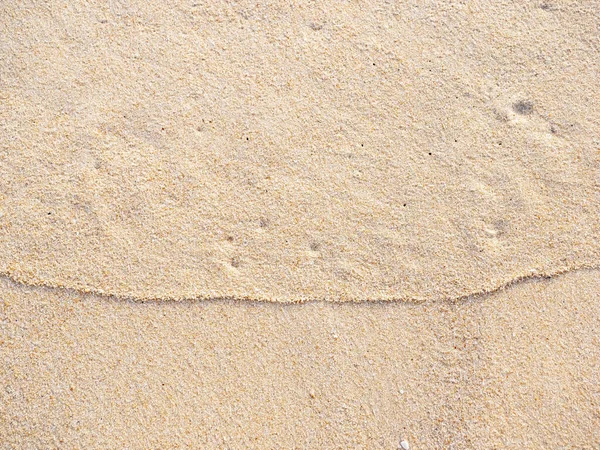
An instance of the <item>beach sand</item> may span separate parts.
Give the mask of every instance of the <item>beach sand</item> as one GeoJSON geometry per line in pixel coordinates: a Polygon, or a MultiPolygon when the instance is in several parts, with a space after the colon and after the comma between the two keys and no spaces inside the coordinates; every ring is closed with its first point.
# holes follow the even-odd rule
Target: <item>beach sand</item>
{"type": "Polygon", "coordinates": [[[582,271],[551,279],[525,282],[495,294],[454,303],[310,303],[295,305],[232,301],[154,302],[144,304],[41,288],[26,288],[4,280],[0,286],[0,440],[2,448],[102,448],[159,449],[170,448],[345,449],[350,448],[397,449],[401,440],[409,442],[411,449],[548,449],[594,449],[600,445],[600,279],[598,271],[582,271]]]}
{"type": "Polygon", "coordinates": [[[52,0],[40,4],[18,0],[0,4],[0,449],[334,448],[402,449],[600,449],[600,67],[599,2],[375,1],[308,2],[111,0],[107,2],[52,0]]]}
{"type": "Polygon", "coordinates": [[[21,1],[2,4],[1,90],[0,177],[0,272],[22,282],[147,299],[175,299],[229,297],[287,302],[320,299],[337,301],[449,299],[495,289],[522,277],[596,266],[600,260],[600,45],[597,27],[599,2],[554,3],[516,2],[361,2],[291,3],[152,1],[79,2],[52,0],[42,9],[21,1]]]}

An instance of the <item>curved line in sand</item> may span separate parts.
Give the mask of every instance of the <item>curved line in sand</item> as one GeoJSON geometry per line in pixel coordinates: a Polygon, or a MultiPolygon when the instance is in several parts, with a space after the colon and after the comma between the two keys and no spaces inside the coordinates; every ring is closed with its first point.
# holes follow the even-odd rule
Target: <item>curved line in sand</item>
{"type": "Polygon", "coordinates": [[[341,299],[319,298],[306,298],[291,300],[279,300],[275,299],[245,296],[200,296],[179,298],[173,297],[143,297],[111,293],[93,289],[77,288],[58,284],[30,282],[7,272],[0,272],[0,277],[24,287],[58,290],[84,295],[88,295],[110,299],[142,303],[168,303],[212,301],[242,301],[288,305],[319,302],[334,303],[342,304],[347,303],[355,304],[360,303],[368,304],[397,303],[417,304],[442,302],[453,303],[487,297],[505,289],[511,288],[517,285],[532,281],[552,279],[572,272],[600,270],[600,265],[584,264],[578,266],[557,270],[553,272],[537,273],[519,276],[490,288],[477,291],[455,297],[422,299],[409,297],[396,297],[372,299],[341,299]]]}

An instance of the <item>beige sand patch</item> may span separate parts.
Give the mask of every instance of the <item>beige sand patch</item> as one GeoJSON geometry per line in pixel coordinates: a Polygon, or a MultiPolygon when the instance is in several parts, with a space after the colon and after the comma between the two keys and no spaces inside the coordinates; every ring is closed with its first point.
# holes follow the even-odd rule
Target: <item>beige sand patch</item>
{"type": "Polygon", "coordinates": [[[497,4],[438,2],[368,2],[294,3],[117,1],[90,3],[54,0],[42,6],[19,2],[3,2],[0,18],[0,271],[20,281],[144,298],[235,297],[289,301],[317,298],[344,300],[445,298],[493,289],[519,277],[593,265],[600,257],[598,180],[600,97],[597,4],[497,4]]]}
{"type": "Polygon", "coordinates": [[[432,302],[417,305],[397,302],[361,304],[313,302],[298,305],[224,301],[202,302],[151,302],[143,304],[53,289],[31,288],[0,280],[0,440],[5,448],[166,449],[345,449],[352,448],[400,450],[399,442],[406,439],[412,449],[597,449],[600,445],[600,347],[597,336],[600,325],[600,272],[581,271],[548,280],[522,283],[482,299],[454,303],[432,302]]]}

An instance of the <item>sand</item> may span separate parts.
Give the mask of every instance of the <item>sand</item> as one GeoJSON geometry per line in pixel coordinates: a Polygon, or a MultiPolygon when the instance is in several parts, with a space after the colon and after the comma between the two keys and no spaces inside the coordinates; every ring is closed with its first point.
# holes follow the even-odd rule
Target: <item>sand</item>
{"type": "Polygon", "coordinates": [[[600,67],[599,2],[376,1],[308,2],[111,0],[107,2],[51,0],[41,4],[20,0],[0,4],[0,449],[296,448],[469,449],[600,449],[600,67]]]}
{"type": "Polygon", "coordinates": [[[160,302],[139,303],[41,288],[26,288],[5,280],[0,284],[0,440],[2,448],[121,449],[208,448],[247,449],[394,449],[405,439],[412,449],[596,449],[600,444],[600,272],[582,271],[551,279],[521,283],[499,293],[456,303],[310,303],[295,305],[233,301],[160,302]]]}
{"type": "Polygon", "coordinates": [[[497,288],[522,277],[596,266],[600,258],[600,139],[600,46],[597,29],[598,3],[368,2],[287,3],[120,1],[86,3],[52,0],[42,8],[23,2],[3,2],[2,9],[0,163],[0,272],[26,284],[56,286],[144,299],[173,299],[229,297],[289,302],[319,299],[338,301],[451,299],[497,288]]]}

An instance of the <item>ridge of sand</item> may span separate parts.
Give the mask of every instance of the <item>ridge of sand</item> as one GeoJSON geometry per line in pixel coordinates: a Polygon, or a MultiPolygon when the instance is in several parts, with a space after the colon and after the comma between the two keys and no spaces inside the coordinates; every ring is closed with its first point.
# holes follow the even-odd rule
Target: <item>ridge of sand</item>
{"type": "Polygon", "coordinates": [[[600,269],[600,265],[581,265],[546,273],[539,273],[535,271],[531,274],[516,277],[493,288],[481,290],[455,297],[439,298],[361,298],[336,300],[315,298],[306,298],[290,300],[274,300],[269,298],[253,297],[240,297],[233,295],[226,295],[205,297],[200,296],[180,298],[170,297],[139,297],[132,295],[122,295],[90,289],[85,289],[68,286],[49,284],[41,282],[37,283],[26,279],[21,279],[10,273],[0,273],[0,278],[4,278],[18,285],[26,287],[35,287],[47,289],[55,289],[69,291],[75,293],[115,299],[139,302],[174,302],[222,300],[256,301],[258,302],[292,304],[325,301],[336,303],[348,302],[353,303],[404,302],[417,304],[427,302],[448,302],[453,303],[477,298],[494,294],[498,292],[512,287],[521,283],[543,279],[551,279],[575,272],[600,269]]]}

